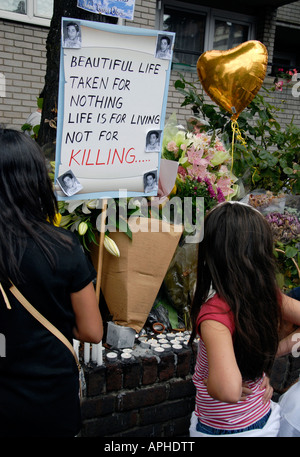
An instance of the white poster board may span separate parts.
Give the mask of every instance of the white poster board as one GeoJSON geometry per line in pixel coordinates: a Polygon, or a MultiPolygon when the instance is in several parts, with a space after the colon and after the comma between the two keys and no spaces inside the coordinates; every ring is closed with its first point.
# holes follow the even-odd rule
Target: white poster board
{"type": "Polygon", "coordinates": [[[163,32],[67,18],[62,18],[62,42],[60,66],[55,178],[57,198],[63,200],[119,197],[119,190],[126,191],[128,196],[157,195],[162,139],[170,75],[174,34],[168,32],[169,44],[169,54],[165,56],[158,54],[163,32]],[[72,181],[73,190],[68,192],[66,187],[72,181]]]}

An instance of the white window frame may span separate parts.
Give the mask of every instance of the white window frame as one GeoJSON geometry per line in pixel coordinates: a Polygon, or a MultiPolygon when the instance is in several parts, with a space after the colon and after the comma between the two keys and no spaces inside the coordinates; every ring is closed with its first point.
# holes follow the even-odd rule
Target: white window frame
{"type": "MultiPolygon", "coordinates": [[[[248,36],[248,40],[255,39],[256,27],[256,17],[229,11],[210,8],[193,4],[180,2],[180,1],[163,0],[158,2],[158,8],[160,11],[158,26],[162,31],[163,27],[163,21],[164,7],[167,6],[176,9],[181,9],[185,11],[198,13],[202,13],[206,15],[204,43],[204,48],[203,52],[213,49],[215,26],[215,20],[231,21],[240,24],[249,26],[248,36]]],[[[196,66],[185,66],[186,70],[196,71],[196,66]]],[[[173,63],[176,67],[182,65],[173,63]]]]}
{"type": "Polygon", "coordinates": [[[2,10],[0,7],[0,19],[6,19],[19,22],[26,23],[43,26],[50,27],[51,18],[47,18],[40,16],[34,15],[37,10],[37,0],[27,0],[27,14],[23,14],[2,10]]]}

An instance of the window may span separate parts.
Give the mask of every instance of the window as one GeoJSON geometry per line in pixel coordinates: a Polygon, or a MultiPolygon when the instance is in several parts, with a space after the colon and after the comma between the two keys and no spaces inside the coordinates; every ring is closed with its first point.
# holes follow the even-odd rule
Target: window
{"type": "Polygon", "coordinates": [[[16,20],[17,21],[40,25],[49,26],[52,17],[53,11],[53,0],[9,0],[0,0],[0,17],[4,19],[16,20]]]}
{"type": "Polygon", "coordinates": [[[276,30],[274,48],[272,67],[272,75],[276,75],[281,67],[284,72],[296,69],[299,74],[300,72],[300,62],[299,39],[299,29],[280,25],[277,25],[276,30]]]}
{"type": "Polygon", "coordinates": [[[250,39],[254,39],[255,27],[255,18],[232,12],[218,10],[175,1],[170,2],[166,0],[162,3],[162,21],[161,28],[166,31],[171,31],[176,33],[173,58],[173,63],[180,64],[194,68],[200,55],[205,51],[213,49],[220,50],[225,50],[230,49],[250,39]]]}
{"type": "Polygon", "coordinates": [[[213,49],[219,50],[223,50],[230,49],[248,40],[249,32],[249,26],[223,20],[215,20],[214,28],[214,32],[213,49]]]}
{"type": "Polygon", "coordinates": [[[196,65],[199,54],[203,52],[204,45],[206,16],[205,14],[197,14],[190,12],[177,10],[166,7],[164,10],[164,14],[163,29],[166,31],[171,31],[176,33],[173,61],[191,65],[196,65]]]}

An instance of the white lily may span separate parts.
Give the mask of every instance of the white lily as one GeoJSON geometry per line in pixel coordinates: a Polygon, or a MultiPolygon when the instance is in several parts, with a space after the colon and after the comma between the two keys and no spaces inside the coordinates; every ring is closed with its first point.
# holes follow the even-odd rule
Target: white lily
{"type": "Polygon", "coordinates": [[[72,220],[72,219],[70,215],[64,215],[66,216],[61,216],[60,225],[62,227],[64,227],[68,225],[72,220]]]}
{"type": "Polygon", "coordinates": [[[89,209],[94,209],[98,208],[98,199],[90,199],[92,200],[88,200],[86,204],[89,209]]]}
{"type": "Polygon", "coordinates": [[[120,257],[120,252],[115,242],[111,238],[106,235],[104,237],[104,246],[109,253],[117,257],[120,257]]]}
{"type": "Polygon", "coordinates": [[[88,224],[84,221],[80,222],[80,223],[78,227],[78,231],[80,235],[84,235],[87,232],[88,228],[88,224]]]}
{"type": "Polygon", "coordinates": [[[67,208],[69,212],[70,213],[74,212],[77,207],[86,202],[84,201],[86,200],[71,200],[68,204],[68,208],[67,208]]]}

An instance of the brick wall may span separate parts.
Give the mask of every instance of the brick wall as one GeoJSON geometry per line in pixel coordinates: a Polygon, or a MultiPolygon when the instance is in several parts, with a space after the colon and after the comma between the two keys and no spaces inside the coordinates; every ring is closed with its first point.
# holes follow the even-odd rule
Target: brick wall
{"type": "MultiPolygon", "coordinates": [[[[83,427],[81,433],[81,437],[118,437],[123,438],[136,437],[189,437],[189,430],[190,416],[194,409],[195,389],[192,381],[197,349],[195,343],[192,348],[186,348],[181,352],[177,354],[169,352],[160,357],[150,355],[143,357],[137,357],[132,361],[126,363],[119,361],[112,363],[105,361],[102,366],[97,367],[91,363],[84,367],[87,386],[86,395],[83,400],[82,405],[83,427]]],[[[286,391],[292,384],[298,380],[300,373],[300,359],[289,355],[276,359],[271,378],[271,383],[274,389],[273,401],[278,401],[280,395],[286,391]]]]}
{"type": "Polygon", "coordinates": [[[194,396],[195,392],[192,380],[192,375],[195,362],[195,347],[183,349],[181,353],[169,352],[159,357],[152,355],[143,356],[126,363],[119,361],[111,363],[104,362],[102,366],[96,367],[91,364],[85,367],[87,388],[86,395],[82,403],[83,425],[81,435],[85,437],[163,437],[188,436],[190,417],[194,407],[194,396]]]}
{"type": "MultiPolygon", "coordinates": [[[[36,109],[36,100],[43,87],[46,68],[46,52],[45,45],[48,32],[47,28],[0,20],[0,72],[6,76],[6,98],[0,98],[0,123],[4,123],[9,127],[20,128],[30,113],[36,109]]],[[[126,26],[149,28],[157,28],[156,7],[156,0],[136,0],[134,17],[134,21],[123,21],[126,26]]],[[[174,81],[178,79],[179,71],[174,68],[171,75],[166,115],[166,119],[175,112],[179,122],[185,124],[187,118],[191,115],[190,107],[180,108],[183,98],[174,88],[174,81]]],[[[295,114],[294,122],[300,126],[298,104],[299,98],[292,97],[290,87],[281,93],[275,94],[274,99],[276,103],[281,104],[281,99],[285,100],[285,105],[289,108],[279,115],[279,120],[285,122],[295,114]]],[[[291,4],[279,8],[277,14],[277,20],[283,21],[300,22],[300,0],[291,4]]],[[[265,39],[268,39],[269,53],[272,54],[272,48],[274,40],[274,15],[270,14],[267,21],[272,30],[265,33],[265,39]]],[[[196,73],[183,72],[185,79],[195,82],[201,91],[201,87],[196,73]]],[[[264,81],[267,86],[272,84],[274,80],[264,81]]]]}
{"type": "Polygon", "coordinates": [[[277,20],[281,21],[293,24],[300,24],[300,1],[297,1],[283,6],[279,8],[278,7],[277,20]]]}
{"type": "Polygon", "coordinates": [[[27,118],[37,107],[37,99],[44,85],[44,80],[46,69],[46,48],[45,48],[48,29],[36,26],[26,25],[4,20],[0,20],[0,73],[4,74],[6,85],[6,97],[0,97],[0,124],[3,123],[8,127],[20,128],[27,118]]]}
{"type": "Polygon", "coordinates": [[[156,17],[156,0],[136,0],[135,3],[134,17],[132,21],[130,20],[125,21],[126,26],[146,28],[155,29],[156,17]]]}

